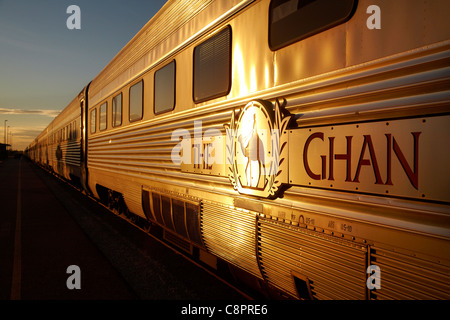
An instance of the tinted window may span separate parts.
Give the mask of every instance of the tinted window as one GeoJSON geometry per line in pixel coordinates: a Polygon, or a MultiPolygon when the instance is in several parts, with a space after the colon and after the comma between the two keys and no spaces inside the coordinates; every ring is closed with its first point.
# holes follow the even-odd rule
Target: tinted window
{"type": "Polygon", "coordinates": [[[137,83],[130,88],[129,109],[129,118],[130,122],[141,120],[143,115],[143,82],[141,79],[141,81],[137,83]]]}
{"type": "Polygon", "coordinates": [[[96,109],[93,109],[91,112],[90,120],[91,124],[90,122],[91,128],[91,133],[95,133],[96,131],[96,109]]]}
{"type": "Polygon", "coordinates": [[[320,32],[344,22],[348,20],[354,12],[357,0],[273,0],[270,5],[269,14],[269,44],[271,49],[275,50],[320,32]]]}
{"type": "Polygon", "coordinates": [[[115,96],[112,100],[112,115],[113,113],[112,126],[115,127],[120,126],[122,123],[122,93],[118,94],[120,95],[115,96]]]}
{"type": "Polygon", "coordinates": [[[194,50],[194,90],[193,94],[195,103],[226,95],[230,91],[231,85],[231,27],[227,27],[215,35],[198,46],[194,50]]]}
{"type": "Polygon", "coordinates": [[[160,113],[168,111],[173,110],[175,105],[175,70],[176,68],[175,61],[172,62],[155,72],[154,81],[154,113],[160,113]]]}
{"type": "Polygon", "coordinates": [[[99,130],[105,130],[107,127],[107,101],[100,106],[99,111],[100,115],[99,116],[99,130]]]}

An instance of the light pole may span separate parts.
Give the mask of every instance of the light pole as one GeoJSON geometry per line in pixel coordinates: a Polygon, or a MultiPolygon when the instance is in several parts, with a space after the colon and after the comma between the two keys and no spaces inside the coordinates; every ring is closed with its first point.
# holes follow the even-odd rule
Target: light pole
{"type": "Polygon", "coordinates": [[[12,150],[12,128],[9,126],[7,126],[7,139],[6,144],[9,144],[9,150],[12,150]]]}
{"type": "Polygon", "coordinates": [[[6,122],[9,120],[4,120],[4,140],[5,146],[7,144],[6,141],[6,122]]]}

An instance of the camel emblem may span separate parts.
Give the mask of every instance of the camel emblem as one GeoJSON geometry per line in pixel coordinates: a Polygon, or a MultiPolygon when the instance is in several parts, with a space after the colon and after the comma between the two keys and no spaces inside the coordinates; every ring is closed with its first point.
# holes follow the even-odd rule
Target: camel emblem
{"type": "Polygon", "coordinates": [[[275,111],[271,102],[259,100],[248,103],[239,113],[236,121],[236,112],[233,111],[230,124],[226,125],[227,135],[226,147],[228,171],[229,180],[238,191],[243,194],[249,194],[262,197],[275,197],[282,183],[282,179],[277,179],[281,173],[282,169],[280,165],[287,156],[287,142],[280,146],[280,139],[289,122],[290,116],[283,116],[281,110],[280,103],[277,101],[275,105],[275,111]]]}

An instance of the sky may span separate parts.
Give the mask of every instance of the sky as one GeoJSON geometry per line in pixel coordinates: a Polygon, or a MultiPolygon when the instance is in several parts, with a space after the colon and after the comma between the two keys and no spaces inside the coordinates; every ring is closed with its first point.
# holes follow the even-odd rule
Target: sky
{"type": "Polygon", "coordinates": [[[5,0],[0,0],[0,144],[5,142],[5,123],[7,131],[7,141],[16,150],[23,150],[72,100],[113,58],[156,13],[167,0],[5,0]],[[73,11],[67,12],[67,8],[72,5],[80,7],[80,29],[69,29],[66,21],[73,22],[73,11]]]}

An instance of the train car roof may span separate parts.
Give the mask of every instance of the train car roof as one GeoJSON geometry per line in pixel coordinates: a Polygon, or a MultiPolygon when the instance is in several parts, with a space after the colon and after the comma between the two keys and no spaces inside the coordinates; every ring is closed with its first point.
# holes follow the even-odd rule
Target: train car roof
{"type": "Polygon", "coordinates": [[[128,43],[105,67],[92,81],[89,91],[90,107],[96,104],[154,66],[163,62],[167,57],[184,43],[200,32],[205,29],[231,9],[242,4],[241,0],[220,1],[202,0],[169,0],[128,43]]]}

